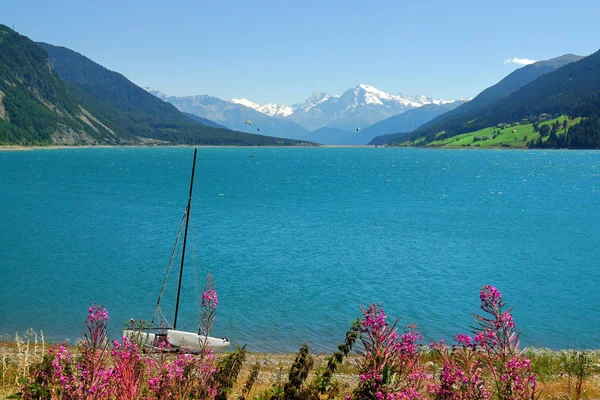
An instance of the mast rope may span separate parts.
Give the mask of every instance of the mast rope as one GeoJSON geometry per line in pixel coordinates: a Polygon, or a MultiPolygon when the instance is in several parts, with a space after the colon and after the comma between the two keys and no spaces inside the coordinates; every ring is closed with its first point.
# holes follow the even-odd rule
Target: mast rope
{"type": "MultiPolygon", "coordinates": [[[[172,328],[171,324],[169,323],[167,319],[164,315],[159,305],[155,311],[155,315],[158,314],[160,319],[161,319],[161,323],[158,328],[161,329],[167,329],[172,328]],[[164,326],[163,324],[164,322],[164,326]]],[[[152,323],[150,326],[152,327],[152,323]]]]}
{"type": "Polygon", "coordinates": [[[160,317],[167,321],[162,312],[160,308],[160,303],[165,287],[167,280],[174,258],[177,247],[178,241],[179,241],[188,212],[187,206],[186,206],[180,225],[170,259],[166,274],[164,278],[160,293],[158,297],[155,310],[152,318],[151,325],[152,326],[154,322],[155,318],[158,313],[160,317]]]}

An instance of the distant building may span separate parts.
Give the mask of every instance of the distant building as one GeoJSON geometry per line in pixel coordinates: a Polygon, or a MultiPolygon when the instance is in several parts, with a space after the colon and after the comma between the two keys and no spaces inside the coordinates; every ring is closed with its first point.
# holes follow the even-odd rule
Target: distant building
{"type": "Polygon", "coordinates": [[[552,115],[547,113],[543,113],[539,115],[538,119],[541,123],[542,122],[552,119],[552,115]]]}

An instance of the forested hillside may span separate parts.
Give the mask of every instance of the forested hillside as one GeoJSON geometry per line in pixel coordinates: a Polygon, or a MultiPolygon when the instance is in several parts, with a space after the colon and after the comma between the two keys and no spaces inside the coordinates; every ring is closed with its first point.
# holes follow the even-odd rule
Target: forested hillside
{"type": "Polygon", "coordinates": [[[60,78],[49,66],[47,53],[33,42],[4,25],[0,25],[0,143],[5,144],[39,145],[50,144],[93,144],[98,143],[121,144],[131,144],[137,142],[135,138],[124,133],[115,132],[108,121],[98,116],[94,109],[79,98],[60,78]]]}
{"type": "Polygon", "coordinates": [[[183,114],[172,105],[159,99],[131,82],[121,74],[109,70],[78,53],[69,49],[44,43],[38,43],[49,53],[51,65],[61,77],[76,88],[81,98],[93,105],[100,114],[131,135],[180,144],[239,145],[294,145],[301,142],[239,132],[226,129],[209,127],[193,120],[183,114]]]}
{"type": "MultiPolygon", "coordinates": [[[[423,144],[436,140],[452,137],[459,134],[474,131],[502,123],[512,123],[531,116],[537,116],[545,113],[552,114],[565,114],[576,117],[581,116],[585,117],[597,114],[600,107],[600,51],[578,61],[567,64],[534,80],[513,93],[483,108],[468,112],[453,118],[441,118],[428,123],[411,134],[413,138],[424,137],[423,144]]],[[[406,140],[406,135],[396,141],[406,140]]]]}

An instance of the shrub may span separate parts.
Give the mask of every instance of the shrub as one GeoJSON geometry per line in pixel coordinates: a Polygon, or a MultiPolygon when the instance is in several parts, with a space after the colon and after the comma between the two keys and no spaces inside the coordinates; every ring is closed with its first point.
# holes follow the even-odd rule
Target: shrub
{"type": "Polygon", "coordinates": [[[482,315],[474,313],[474,318],[477,325],[473,337],[466,334],[460,334],[456,336],[457,343],[450,350],[441,343],[434,343],[431,347],[438,356],[438,360],[443,366],[437,389],[436,399],[534,399],[538,396],[536,379],[531,369],[531,362],[519,350],[519,334],[511,314],[512,308],[507,309],[500,292],[494,286],[486,285],[481,290],[480,295],[482,315]]]}
{"type": "Polygon", "coordinates": [[[427,377],[421,362],[421,343],[422,337],[415,325],[409,325],[403,335],[399,336],[397,332],[398,319],[391,326],[386,322],[387,317],[383,309],[374,304],[367,309],[362,309],[363,317],[360,338],[364,349],[358,363],[360,375],[360,383],[352,395],[352,399],[418,399],[425,398],[423,391],[427,377]]]}

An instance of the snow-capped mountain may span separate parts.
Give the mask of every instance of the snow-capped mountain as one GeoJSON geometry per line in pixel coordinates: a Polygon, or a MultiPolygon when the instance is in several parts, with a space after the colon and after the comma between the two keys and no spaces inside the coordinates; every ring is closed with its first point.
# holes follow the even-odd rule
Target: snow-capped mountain
{"type": "Polygon", "coordinates": [[[264,105],[260,105],[249,100],[244,98],[242,99],[237,99],[235,98],[230,101],[236,104],[240,104],[272,117],[275,116],[282,117],[286,117],[292,114],[295,110],[291,107],[286,105],[274,103],[269,103],[264,105]]]}
{"type": "Polygon", "coordinates": [[[182,97],[170,96],[153,89],[144,88],[150,93],[172,104],[182,112],[195,115],[225,126],[230,129],[242,132],[260,134],[270,136],[298,139],[308,134],[308,131],[292,121],[281,118],[274,118],[256,109],[263,107],[246,99],[234,99],[234,101],[227,101],[208,95],[186,96],[182,97]],[[252,124],[246,124],[249,119],[252,124]]]}
{"type": "Polygon", "coordinates": [[[369,85],[360,84],[339,95],[332,95],[324,93],[316,93],[303,104],[295,107],[294,113],[287,117],[302,126],[312,131],[322,127],[339,128],[353,131],[357,128],[361,128],[390,117],[432,102],[425,98],[420,98],[389,94],[369,85]]]}
{"type": "Polygon", "coordinates": [[[316,92],[304,102],[290,106],[272,103],[260,105],[247,99],[233,99],[232,102],[243,105],[270,116],[292,120],[310,131],[325,127],[350,130],[354,131],[356,127],[364,127],[414,108],[427,104],[444,104],[452,102],[439,99],[434,99],[423,95],[409,96],[401,94],[394,95],[382,91],[372,86],[364,84],[360,84],[355,87],[347,90],[341,94],[333,95],[322,92],[316,92]]]}
{"type": "Polygon", "coordinates": [[[171,103],[181,110],[217,122],[235,130],[260,132],[262,134],[291,138],[298,138],[320,128],[338,129],[334,131],[337,138],[341,134],[339,130],[346,130],[349,137],[357,132],[357,128],[361,129],[388,118],[428,104],[441,105],[452,102],[420,95],[410,96],[399,94],[394,95],[365,84],[360,84],[341,93],[334,95],[322,92],[316,92],[305,101],[291,106],[276,103],[258,104],[246,98],[234,98],[230,102],[206,95],[181,97],[168,96],[155,89],[144,88],[149,92],[162,99],[171,103]],[[251,126],[245,123],[248,119],[253,122],[251,126]]]}
{"type": "Polygon", "coordinates": [[[274,103],[268,103],[257,108],[257,112],[258,111],[270,116],[286,117],[294,113],[294,109],[291,107],[286,105],[274,103]]]}
{"type": "Polygon", "coordinates": [[[293,104],[292,108],[294,112],[307,112],[311,109],[320,104],[327,101],[332,98],[338,98],[342,95],[332,95],[325,93],[321,91],[316,92],[303,103],[299,104],[293,104]]]}
{"type": "Polygon", "coordinates": [[[239,99],[234,98],[230,101],[235,104],[239,104],[256,110],[256,109],[260,108],[260,105],[249,100],[244,98],[240,99],[239,99]]]}
{"type": "MultiPolygon", "coordinates": [[[[397,96],[401,97],[422,105],[429,104],[434,104],[439,105],[452,103],[456,100],[451,100],[435,99],[422,95],[408,96],[398,92],[397,96]]],[[[460,99],[463,100],[465,99],[460,99]]]]}

